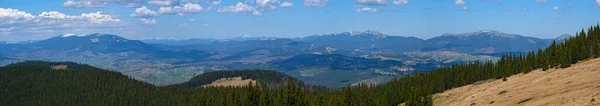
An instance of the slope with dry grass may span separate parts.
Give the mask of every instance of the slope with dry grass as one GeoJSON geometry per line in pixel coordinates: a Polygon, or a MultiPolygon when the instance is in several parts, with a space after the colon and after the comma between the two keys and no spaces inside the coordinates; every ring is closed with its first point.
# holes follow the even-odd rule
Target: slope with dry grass
{"type": "Polygon", "coordinates": [[[205,86],[222,87],[226,87],[230,86],[235,87],[240,87],[249,85],[251,83],[256,84],[257,82],[256,80],[248,79],[242,79],[242,77],[235,77],[231,78],[222,78],[207,85],[202,85],[205,86]]]}
{"type": "Polygon", "coordinates": [[[551,69],[546,71],[536,70],[526,74],[520,74],[508,77],[506,81],[500,80],[490,80],[449,90],[442,93],[433,95],[434,105],[439,106],[517,106],[521,105],[534,106],[600,106],[600,59],[593,59],[575,64],[571,67],[563,69],[551,69]]]}

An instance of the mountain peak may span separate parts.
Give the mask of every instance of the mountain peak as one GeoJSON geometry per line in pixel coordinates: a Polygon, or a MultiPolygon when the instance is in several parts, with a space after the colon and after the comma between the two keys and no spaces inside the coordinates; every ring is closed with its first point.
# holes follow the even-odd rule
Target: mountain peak
{"type": "Polygon", "coordinates": [[[573,35],[567,34],[563,34],[555,39],[559,40],[568,39],[568,38],[573,37],[573,35]]]}
{"type": "Polygon", "coordinates": [[[66,33],[64,34],[60,37],[64,37],[77,36],[83,36],[85,35],[74,34],[70,33],[66,33]]]}
{"type": "Polygon", "coordinates": [[[88,41],[96,43],[101,42],[125,42],[129,41],[128,39],[115,35],[110,34],[96,33],[86,35],[80,34],[74,34],[66,33],[59,36],[51,38],[46,40],[41,40],[45,42],[51,41],[49,42],[52,42],[57,41],[55,42],[72,41],[88,41]]]}
{"type": "Polygon", "coordinates": [[[570,38],[574,36],[573,35],[567,34],[562,34],[562,35],[556,38],[555,39],[555,40],[560,42],[565,41],[570,38]]]}
{"type": "Polygon", "coordinates": [[[481,31],[466,33],[458,34],[446,33],[441,36],[451,36],[462,37],[479,36],[489,36],[505,38],[516,39],[519,35],[506,33],[494,30],[479,30],[481,31]]]}
{"type": "Polygon", "coordinates": [[[387,35],[382,33],[378,31],[371,30],[367,30],[363,32],[359,31],[353,31],[340,33],[336,34],[331,34],[334,35],[341,35],[358,36],[369,36],[373,38],[373,39],[377,39],[386,38],[387,36],[387,35]]]}
{"type": "Polygon", "coordinates": [[[79,37],[94,36],[117,36],[115,35],[100,33],[95,33],[86,35],[82,34],[74,34],[70,33],[67,33],[63,34],[59,37],[79,37]]]}

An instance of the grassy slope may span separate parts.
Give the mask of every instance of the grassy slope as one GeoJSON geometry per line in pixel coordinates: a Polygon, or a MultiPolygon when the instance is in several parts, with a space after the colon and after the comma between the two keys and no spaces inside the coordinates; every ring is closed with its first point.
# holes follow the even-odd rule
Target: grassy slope
{"type": "Polygon", "coordinates": [[[502,79],[494,80],[490,80],[483,82],[452,89],[442,93],[434,95],[434,105],[439,106],[445,105],[450,106],[485,105],[490,105],[507,106],[518,105],[551,106],[555,105],[576,106],[596,106],[600,105],[600,76],[600,59],[593,59],[575,64],[571,67],[563,69],[552,69],[545,71],[537,70],[527,74],[519,74],[507,78],[507,81],[502,81],[502,79]]]}

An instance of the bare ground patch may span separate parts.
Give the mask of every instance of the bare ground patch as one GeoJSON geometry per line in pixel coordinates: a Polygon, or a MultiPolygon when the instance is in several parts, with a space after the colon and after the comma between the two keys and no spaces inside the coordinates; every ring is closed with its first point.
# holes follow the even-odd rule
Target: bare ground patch
{"type": "Polygon", "coordinates": [[[256,84],[257,82],[257,81],[250,79],[248,79],[242,80],[242,77],[235,77],[231,78],[222,78],[218,80],[211,83],[212,84],[204,85],[205,86],[225,86],[223,87],[232,86],[237,87],[246,86],[250,83],[256,84]]]}

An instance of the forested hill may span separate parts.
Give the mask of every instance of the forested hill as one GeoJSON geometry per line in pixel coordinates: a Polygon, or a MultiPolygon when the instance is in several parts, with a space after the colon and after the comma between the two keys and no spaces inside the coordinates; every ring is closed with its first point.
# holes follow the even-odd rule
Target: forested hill
{"type": "MultiPolygon", "coordinates": [[[[209,84],[217,80],[224,78],[242,77],[243,80],[248,79],[257,80],[260,85],[262,85],[272,87],[283,86],[288,80],[291,82],[296,82],[300,83],[304,85],[305,84],[301,81],[295,78],[282,73],[276,71],[258,70],[245,70],[241,71],[216,71],[204,73],[193,78],[185,83],[174,85],[172,86],[174,86],[197,87],[209,84]]],[[[311,86],[314,87],[318,87],[321,89],[325,89],[324,87],[318,86],[311,86]]],[[[307,87],[310,85],[306,85],[307,87]]]]}
{"type": "Polygon", "coordinates": [[[220,104],[253,104],[248,101],[250,97],[254,98],[259,96],[258,89],[282,89],[280,90],[267,90],[273,93],[260,93],[261,99],[270,99],[270,97],[280,97],[283,92],[299,95],[303,88],[310,87],[317,88],[322,91],[326,88],[319,86],[309,86],[305,85],[300,81],[292,77],[279,72],[262,70],[234,71],[225,71],[211,72],[194,77],[191,81],[183,84],[170,86],[158,87],[142,81],[138,81],[134,79],[117,72],[105,70],[87,65],[70,62],[56,62],[28,61],[8,65],[4,67],[0,67],[0,106],[29,105],[163,105],[173,105],[182,104],[205,105],[210,106],[220,104]],[[232,77],[242,77],[245,79],[254,79],[266,86],[251,85],[243,87],[196,87],[201,85],[208,84],[220,78],[229,78],[232,77]],[[270,85],[274,86],[267,88],[262,88],[270,85]]]}

